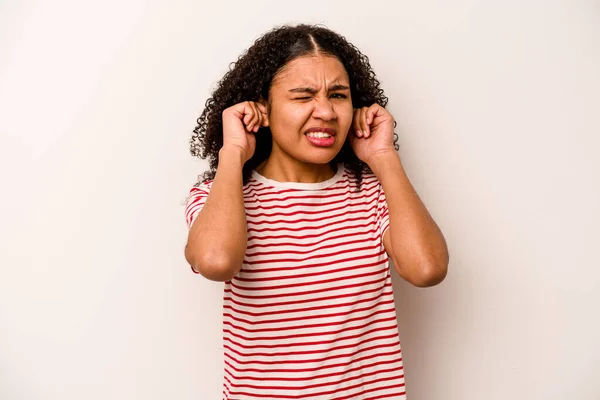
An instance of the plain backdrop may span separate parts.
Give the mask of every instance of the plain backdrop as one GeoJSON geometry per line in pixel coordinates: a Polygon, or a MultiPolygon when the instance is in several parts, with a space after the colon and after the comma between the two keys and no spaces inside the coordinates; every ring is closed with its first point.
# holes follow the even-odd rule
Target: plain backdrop
{"type": "Polygon", "coordinates": [[[390,101],[388,107],[397,120],[401,157],[411,181],[447,237],[451,258],[449,276],[440,286],[418,290],[398,278],[394,283],[409,400],[600,399],[600,234],[600,3],[592,0],[416,1],[173,1],[163,0],[77,1],[0,1],[0,269],[0,400],[219,399],[222,392],[221,306],[223,285],[192,274],[182,255],[187,233],[182,203],[206,164],[189,156],[188,141],[205,101],[230,64],[264,32],[279,24],[300,22],[321,23],[341,33],[368,55],[390,101]]]}

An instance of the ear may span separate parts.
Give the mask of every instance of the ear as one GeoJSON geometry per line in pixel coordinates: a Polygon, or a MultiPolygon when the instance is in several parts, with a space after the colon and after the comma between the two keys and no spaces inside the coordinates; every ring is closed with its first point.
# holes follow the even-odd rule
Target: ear
{"type": "Polygon", "coordinates": [[[270,112],[269,105],[268,101],[267,101],[261,96],[257,102],[262,105],[267,109],[267,113],[266,117],[263,122],[264,126],[267,127],[269,126],[269,116],[270,112]]]}

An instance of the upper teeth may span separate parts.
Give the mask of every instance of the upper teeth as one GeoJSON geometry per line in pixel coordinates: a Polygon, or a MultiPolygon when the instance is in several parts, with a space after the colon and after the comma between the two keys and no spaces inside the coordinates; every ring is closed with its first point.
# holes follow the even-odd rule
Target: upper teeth
{"type": "Polygon", "coordinates": [[[310,132],[306,134],[308,135],[307,136],[319,138],[328,138],[332,135],[327,134],[329,133],[321,132],[310,132]]]}

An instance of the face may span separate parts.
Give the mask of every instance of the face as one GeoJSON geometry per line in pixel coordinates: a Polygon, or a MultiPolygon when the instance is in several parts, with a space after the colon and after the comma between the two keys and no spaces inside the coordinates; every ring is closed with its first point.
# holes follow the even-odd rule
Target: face
{"type": "Polygon", "coordinates": [[[269,123],[273,138],[273,146],[271,157],[281,157],[310,164],[325,164],[330,162],[340,151],[345,141],[352,122],[353,111],[348,74],[340,61],[332,56],[303,56],[289,62],[279,74],[275,77],[271,86],[268,109],[269,123]]]}

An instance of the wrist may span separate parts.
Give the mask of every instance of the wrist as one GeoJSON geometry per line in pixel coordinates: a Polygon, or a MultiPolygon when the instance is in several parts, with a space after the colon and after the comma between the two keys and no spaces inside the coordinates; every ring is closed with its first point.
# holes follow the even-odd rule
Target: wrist
{"type": "Polygon", "coordinates": [[[243,166],[247,160],[246,159],[245,152],[240,148],[236,146],[231,146],[225,147],[224,145],[219,151],[219,160],[218,164],[221,165],[223,161],[227,165],[233,165],[243,167],[243,166]]]}
{"type": "Polygon", "coordinates": [[[366,162],[370,169],[378,176],[384,171],[388,169],[396,167],[401,164],[400,158],[398,154],[394,149],[382,151],[372,155],[366,162]]]}

